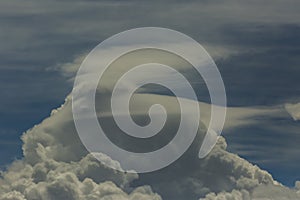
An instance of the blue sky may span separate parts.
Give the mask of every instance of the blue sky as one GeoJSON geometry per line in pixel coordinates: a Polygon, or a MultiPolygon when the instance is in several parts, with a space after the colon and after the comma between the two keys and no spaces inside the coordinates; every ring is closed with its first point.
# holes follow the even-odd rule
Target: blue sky
{"type": "MultiPolygon", "coordinates": [[[[130,1],[46,1],[38,1],[30,0],[26,3],[16,0],[0,2],[0,40],[1,44],[0,53],[0,91],[1,95],[0,104],[0,163],[3,167],[15,158],[22,157],[21,140],[19,139],[22,133],[48,116],[52,109],[63,103],[64,99],[71,90],[72,84],[68,77],[60,70],[60,66],[70,63],[80,55],[87,53],[100,42],[114,34],[132,28],[146,26],[154,26],[170,28],[180,31],[192,37],[203,45],[215,60],[223,77],[227,93],[228,105],[241,107],[250,106],[281,106],[286,103],[293,103],[300,102],[300,56],[300,28],[299,3],[295,1],[255,1],[251,3],[231,0],[224,3],[220,1],[211,2],[207,1],[198,2],[190,1],[183,3],[175,1],[158,2],[130,1]]],[[[273,116],[272,119],[265,119],[253,126],[239,128],[231,132],[222,134],[227,138],[229,149],[272,173],[274,177],[290,187],[296,179],[300,179],[299,165],[295,159],[295,152],[300,152],[297,147],[300,140],[300,123],[291,119],[273,116]],[[277,146],[283,147],[286,152],[278,152],[274,155],[277,146]],[[269,157],[276,157],[276,161],[268,162],[269,157]]],[[[207,101],[207,96],[203,95],[203,100],[207,101]]]]}

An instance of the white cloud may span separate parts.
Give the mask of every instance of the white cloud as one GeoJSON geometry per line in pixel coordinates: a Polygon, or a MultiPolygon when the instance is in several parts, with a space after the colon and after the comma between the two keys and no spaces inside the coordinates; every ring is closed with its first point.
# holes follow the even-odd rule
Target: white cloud
{"type": "Polygon", "coordinates": [[[287,104],[289,103],[285,104],[285,108],[287,111],[291,116],[294,120],[300,120],[300,103],[294,104],[287,104]]]}
{"type": "Polygon", "coordinates": [[[200,198],[200,200],[295,200],[300,198],[299,193],[296,189],[292,189],[285,187],[281,185],[267,184],[264,184],[256,186],[250,194],[249,191],[245,190],[237,190],[235,189],[230,192],[221,192],[217,194],[213,193],[211,193],[207,194],[205,198],[200,198]]]}
{"type": "Polygon", "coordinates": [[[90,155],[88,155],[77,162],[58,162],[50,158],[42,161],[34,165],[30,165],[24,161],[17,161],[13,163],[7,171],[3,173],[0,188],[1,200],[7,199],[39,199],[43,200],[54,199],[69,199],[73,200],[85,199],[89,200],[102,198],[105,199],[120,199],[129,200],[140,199],[138,198],[157,200],[161,199],[160,196],[152,192],[150,186],[145,186],[133,189],[127,184],[138,176],[135,174],[122,174],[107,168],[90,155]]]}
{"type": "Polygon", "coordinates": [[[24,195],[19,192],[15,191],[12,191],[4,194],[3,195],[0,199],[3,200],[26,200],[24,196],[24,195]]]}
{"type": "MultiPolygon", "coordinates": [[[[68,96],[64,105],[59,109],[52,111],[51,116],[22,135],[24,159],[13,163],[7,170],[2,173],[0,181],[0,199],[4,200],[25,199],[31,200],[36,199],[48,200],[57,199],[85,199],[89,200],[96,199],[118,200],[123,199],[133,200],[150,199],[157,200],[162,198],[167,199],[197,199],[201,198],[212,199],[260,199],[285,198],[294,200],[300,198],[298,181],[294,189],[289,189],[277,183],[270,174],[236,155],[226,151],[227,145],[224,138],[220,137],[217,144],[209,155],[203,159],[196,158],[210,117],[210,105],[199,102],[203,124],[199,131],[195,142],[181,158],[171,165],[159,171],[147,174],[124,173],[108,168],[90,155],[81,143],[76,131],[73,120],[70,95],[68,96]]],[[[283,109],[275,108],[228,108],[228,121],[224,128],[229,129],[234,127],[255,123],[253,117],[283,114],[283,109]]],[[[148,94],[137,94],[133,97],[135,105],[132,112],[133,116],[147,116],[147,111],[140,105],[149,104],[158,101],[169,105],[174,115],[178,112],[175,108],[176,98],[160,95],[148,94]]],[[[105,161],[113,164],[117,170],[121,167],[119,163],[104,155],[100,154],[105,161]]],[[[97,90],[103,101],[107,96],[106,91],[97,90]]],[[[102,104],[102,111],[106,111],[107,106],[102,104]]],[[[174,127],[178,122],[172,121],[174,127]]],[[[110,89],[110,83],[106,89],[110,89]]],[[[107,117],[111,117],[107,111],[107,117]]],[[[188,104],[188,99],[184,102],[188,104]]]]}
{"type": "Polygon", "coordinates": [[[207,194],[205,198],[200,198],[200,200],[250,200],[250,195],[248,191],[244,190],[238,191],[240,190],[234,190],[230,192],[221,192],[217,194],[213,193],[211,193],[207,194]]]}
{"type": "Polygon", "coordinates": [[[24,143],[23,147],[25,159],[14,162],[2,175],[0,187],[0,195],[2,199],[55,199],[128,199],[132,200],[141,199],[160,199],[160,195],[153,193],[149,186],[134,188],[130,187],[133,180],[142,181],[143,184],[149,185],[165,199],[196,199],[202,197],[208,199],[236,199],[273,198],[272,193],[276,192],[278,197],[285,197],[291,199],[298,198],[296,190],[290,189],[277,184],[268,172],[262,170],[234,154],[227,152],[225,139],[220,137],[219,142],[208,156],[201,161],[193,156],[198,151],[198,147],[201,142],[197,141],[185,155],[169,167],[148,176],[142,175],[138,178],[137,174],[129,173],[125,174],[108,168],[100,163],[85,151],[78,138],[73,124],[70,106],[70,99],[67,99],[65,105],[41,123],[24,134],[23,139],[24,143]]]}

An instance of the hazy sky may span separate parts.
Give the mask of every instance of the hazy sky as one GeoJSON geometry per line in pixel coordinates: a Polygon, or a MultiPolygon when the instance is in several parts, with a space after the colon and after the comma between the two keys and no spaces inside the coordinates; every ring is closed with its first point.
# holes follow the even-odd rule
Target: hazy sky
{"type": "MultiPolygon", "coordinates": [[[[167,1],[163,2],[155,1],[94,1],[47,0],[39,1],[29,0],[25,2],[16,0],[0,1],[0,40],[1,44],[0,53],[0,163],[3,167],[16,158],[22,157],[21,141],[20,137],[22,133],[48,116],[53,108],[59,107],[70,92],[72,87],[72,82],[71,78],[74,74],[74,68],[80,64],[80,58],[94,48],[97,44],[114,34],[132,28],[148,26],[155,26],[169,28],[182,32],[192,37],[204,46],[214,59],[223,77],[227,93],[228,103],[230,107],[246,107],[283,108],[286,103],[300,103],[300,16],[299,12],[300,2],[295,0],[277,1],[240,1],[236,0],[222,1],[167,1]]],[[[271,173],[275,179],[289,186],[293,185],[295,180],[300,180],[299,161],[300,123],[287,115],[257,117],[252,125],[236,127],[222,134],[228,142],[228,149],[271,173]]],[[[209,101],[204,95],[202,101],[209,101]]],[[[199,85],[199,92],[204,87],[199,85]]]]}

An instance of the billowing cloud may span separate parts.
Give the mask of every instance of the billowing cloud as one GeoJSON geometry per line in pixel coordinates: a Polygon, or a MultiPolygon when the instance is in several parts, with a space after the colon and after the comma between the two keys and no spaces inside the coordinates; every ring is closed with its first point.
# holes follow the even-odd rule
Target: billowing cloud
{"type": "MultiPolygon", "coordinates": [[[[24,134],[22,138],[24,142],[23,148],[24,154],[24,159],[13,163],[6,171],[2,172],[0,186],[0,200],[39,199],[45,200],[52,199],[124,199],[136,200],[145,199],[197,199],[201,198],[212,199],[274,199],[274,191],[277,197],[295,200],[298,196],[299,183],[297,182],[295,189],[289,189],[277,183],[268,172],[262,170],[236,155],[226,151],[227,145],[224,138],[220,137],[218,143],[210,154],[205,158],[200,160],[196,157],[205,127],[199,133],[194,143],[182,157],[167,168],[148,174],[123,173],[109,168],[102,164],[87,152],[80,142],[73,123],[70,98],[67,98],[66,103],[60,108],[53,111],[51,116],[24,134]]],[[[114,164],[116,168],[121,167],[118,162],[102,155],[105,160],[114,164]]]]}
{"type": "MultiPolygon", "coordinates": [[[[297,36],[298,32],[281,25],[290,24],[299,25],[298,1],[273,1],[269,4],[257,0],[250,3],[233,0],[228,2],[207,3],[191,2],[189,4],[177,2],[171,3],[132,3],[124,1],[101,1],[71,2],[67,1],[41,2],[32,0],[22,5],[19,1],[1,2],[1,16],[7,20],[1,21],[3,29],[1,33],[3,50],[1,74],[6,77],[19,71],[40,71],[41,63],[51,66],[58,60],[64,62],[68,58],[90,48],[89,44],[97,43],[110,35],[132,27],[150,25],[170,27],[179,30],[184,30],[199,41],[204,42],[214,58],[227,58],[240,52],[251,51],[268,51],[270,46],[274,47],[274,41],[267,40],[262,43],[262,39],[271,38],[281,45],[279,38],[271,34],[260,34],[266,30],[285,36],[292,32],[297,36]],[[279,32],[287,29],[291,32],[279,32]],[[24,59],[28,64],[24,67],[24,59]],[[252,34],[249,38],[246,32],[252,34]],[[250,46],[256,42],[256,46],[250,46]]],[[[24,159],[13,163],[6,171],[2,172],[0,182],[0,200],[25,199],[160,199],[159,194],[166,199],[196,199],[201,197],[211,199],[276,199],[298,199],[299,181],[294,189],[290,189],[276,183],[268,172],[262,170],[226,150],[226,143],[222,137],[216,147],[207,158],[200,160],[195,156],[204,131],[199,133],[198,142],[179,160],[171,166],[158,172],[148,175],[124,174],[107,168],[89,155],[81,143],[75,131],[71,112],[70,98],[61,109],[53,111],[52,115],[23,135],[23,144],[24,159]]],[[[281,113],[281,110],[275,109],[229,108],[226,128],[230,129],[234,127],[256,123],[255,117],[281,113]]],[[[11,94],[24,96],[29,93],[45,94],[43,84],[56,91],[46,95],[57,98],[60,85],[52,86],[55,79],[47,80],[48,73],[39,81],[27,83],[28,77],[22,81],[24,87],[18,91],[20,82],[14,83],[11,94]]],[[[234,80],[234,87],[243,81],[246,76],[257,82],[257,71],[247,71],[253,68],[252,64],[249,68],[245,67],[246,74],[229,76],[230,80],[234,80]],[[256,78],[252,79],[251,74],[256,78]]],[[[3,108],[9,108],[7,112],[19,111],[11,101],[18,98],[9,98],[5,102],[3,108]]],[[[63,66],[64,73],[68,76],[73,75],[77,68],[71,63],[63,66]]],[[[296,105],[285,106],[295,120],[299,119],[296,105]]],[[[201,104],[204,116],[209,116],[208,110],[210,105],[201,104]]],[[[105,160],[114,164],[116,168],[121,167],[116,161],[102,155],[105,160]]],[[[4,88],[11,90],[4,77],[4,88]]],[[[149,99],[148,95],[141,95],[142,99],[149,99]]],[[[204,117],[203,122],[206,126],[208,117],[204,117]]],[[[243,71],[239,64],[238,69],[232,71],[243,71]]],[[[285,48],[279,48],[281,56],[285,48]]],[[[258,92],[258,96],[268,96],[258,92]]],[[[74,62],[80,64],[80,58],[74,62]]],[[[38,72],[34,77],[41,77],[38,72]]],[[[291,80],[293,86],[298,84],[291,80]]],[[[273,53],[270,60],[274,60],[273,53]]],[[[288,52],[290,58],[291,51],[288,52]]]]}
{"type": "Polygon", "coordinates": [[[207,194],[205,198],[200,198],[200,200],[294,200],[299,199],[299,191],[295,189],[290,189],[280,185],[268,184],[270,185],[258,185],[260,186],[254,188],[250,194],[247,190],[237,190],[235,189],[230,192],[221,192],[217,194],[213,193],[211,193],[207,194]]]}
{"type": "MultiPolygon", "coordinates": [[[[40,199],[44,200],[61,199],[128,199],[132,200],[141,199],[157,200],[162,198],[167,200],[194,199],[204,198],[209,199],[245,199],[274,198],[274,190],[278,197],[284,197],[290,199],[300,198],[298,193],[299,183],[297,182],[295,189],[286,188],[274,180],[270,174],[236,155],[227,151],[227,145],[224,138],[220,136],[217,144],[207,157],[198,160],[198,153],[209,122],[211,105],[199,102],[202,123],[194,142],[182,157],[169,166],[157,171],[145,174],[126,173],[111,169],[94,158],[85,148],[78,137],[73,120],[72,109],[72,104],[84,105],[85,96],[78,102],[72,102],[69,95],[64,104],[59,108],[52,111],[51,116],[25,133],[22,137],[24,158],[13,163],[6,171],[2,172],[0,183],[0,199],[40,199]]],[[[96,104],[96,110],[99,114],[98,121],[104,123],[110,131],[114,142],[128,147],[133,146],[142,150],[149,148],[154,148],[164,140],[156,139],[149,146],[122,139],[117,135],[113,135],[117,130],[112,122],[107,99],[110,99],[109,92],[111,92],[114,81],[111,77],[119,76],[122,70],[127,70],[126,65],[119,65],[115,63],[115,67],[124,67],[119,70],[108,70],[104,81],[104,88],[98,88],[96,98],[102,104],[96,104]]],[[[178,111],[176,98],[172,96],[160,95],[148,88],[143,88],[142,92],[132,95],[132,116],[137,122],[148,117],[148,106],[158,102],[166,106],[167,110],[171,115],[170,125],[171,129],[167,129],[164,135],[168,136],[178,123],[176,119],[178,111]]],[[[281,108],[275,107],[267,108],[228,108],[228,120],[225,125],[225,130],[229,130],[235,127],[249,125],[255,123],[257,117],[274,115],[279,116],[285,111],[281,108]]],[[[119,162],[112,159],[99,151],[97,155],[102,160],[120,170],[122,166],[119,162]]],[[[166,62],[170,62],[180,71],[184,71],[182,63],[160,56],[166,62]]],[[[63,72],[74,74],[76,67],[67,69],[74,64],[69,64],[62,67],[63,72]]],[[[78,87],[89,91],[89,85],[84,83],[78,87]]],[[[192,103],[185,98],[184,103],[188,108],[192,103]]],[[[132,67],[130,58],[126,63],[132,67]]],[[[79,63],[81,58],[75,61],[75,65],[79,63]]],[[[96,146],[99,141],[95,141],[96,146]]],[[[85,74],[87,77],[91,74],[85,74]]]]}

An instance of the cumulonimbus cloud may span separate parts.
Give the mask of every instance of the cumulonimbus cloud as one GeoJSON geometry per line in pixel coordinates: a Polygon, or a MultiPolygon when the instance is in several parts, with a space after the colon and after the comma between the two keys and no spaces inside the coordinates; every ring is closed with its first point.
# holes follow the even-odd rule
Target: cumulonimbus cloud
{"type": "MultiPolygon", "coordinates": [[[[262,170],[234,154],[227,152],[225,139],[220,137],[219,141],[211,153],[204,159],[200,160],[194,157],[201,139],[201,130],[198,136],[198,141],[177,161],[172,165],[162,170],[149,175],[140,175],[132,173],[124,173],[108,168],[92,157],[81,144],[74,127],[71,110],[71,102],[69,97],[61,108],[53,111],[51,116],[22,135],[24,158],[11,164],[9,168],[1,174],[0,186],[1,200],[26,199],[119,199],[195,199],[199,198],[214,199],[273,199],[275,191],[277,199],[296,199],[300,197],[297,188],[289,189],[276,182],[268,172],[262,170]]],[[[103,155],[104,159],[120,167],[118,163],[103,155]]],[[[203,126],[202,135],[204,131],[205,126],[203,126]]]]}
{"type": "MultiPolygon", "coordinates": [[[[92,156],[81,143],[76,131],[72,114],[71,96],[68,96],[63,106],[53,111],[49,117],[22,135],[24,158],[13,162],[6,170],[1,173],[0,184],[0,200],[29,199],[54,200],[67,199],[73,200],[82,199],[92,200],[97,199],[125,200],[194,199],[242,199],[299,199],[299,186],[292,189],[285,187],[274,180],[270,174],[236,155],[227,151],[227,145],[224,138],[220,136],[217,144],[207,157],[203,159],[198,159],[197,155],[210,118],[210,109],[212,105],[199,102],[202,123],[194,142],[184,155],[171,165],[158,171],[147,174],[125,173],[107,167],[92,156]]],[[[267,108],[263,109],[251,108],[228,108],[228,117],[224,130],[255,123],[255,116],[279,115],[285,110],[277,108],[267,108]]],[[[134,105],[131,115],[138,121],[148,116],[147,110],[139,105],[152,104],[156,101],[169,106],[172,116],[176,116],[179,111],[175,109],[176,103],[176,97],[155,94],[145,89],[140,93],[136,94],[132,97],[134,105]]],[[[96,100],[104,101],[111,86],[109,77],[104,88],[97,90],[96,100]]],[[[102,112],[98,122],[112,117],[110,112],[106,112],[107,105],[99,104],[96,110],[102,112]]],[[[105,155],[100,153],[101,160],[110,163],[116,169],[123,167],[117,162],[105,155]]],[[[178,121],[171,117],[170,125],[175,128],[178,121]]],[[[125,145],[129,146],[133,144],[125,141],[125,145]]],[[[108,124],[109,128],[113,130],[112,124],[108,124]]]]}

